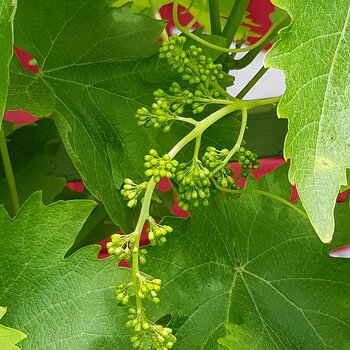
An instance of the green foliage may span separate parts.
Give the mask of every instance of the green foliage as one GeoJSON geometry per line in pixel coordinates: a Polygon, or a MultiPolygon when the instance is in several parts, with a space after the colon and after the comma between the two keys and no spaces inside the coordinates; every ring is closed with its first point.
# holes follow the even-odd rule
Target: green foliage
{"type": "MultiPolygon", "coordinates": [[[[0,349],[3,350],[20,350],[16,345],[27,337],[24,333],[15,329],[9,328],[3,325],[0,325],[0,349]]],[[[0,321],[6,313],[8,309],[0,306],[0,321]]]]}
{"type": "Polygon", "coordinates": [[[140,179],[142,168],[142,157],[130,135],[136,135],[139,142],[149,147],[153,140],[146,132],[140,131],[136,123],[127,121],[134,117],[134,108],[143,102],[136,97],[145,93],[146,82],[154,79],[147,63],[141,63],[143,59],[153,54],[158,47],[156,39],[164,24],[142,16],[132,15],[127,7],[112,11],[106,11],[105,7],[108,1],[102,0],[89,4],[79,1],[75,1],[72,9],[68,3],[51,0],[39,4],[40,9],[29,1],[19,3],[15,24],[16,32],[15,44],[33,54],[39,64],[39,74],[35,75],[25,72],[15,59],[12,65],[12,96],[9,100],[9,108],[24,108],[39,116],[52,114],[68,152],[91,193],[103,198],[106,209],[112,218],[123,228],[132,228],[132,215],[124,205],[123,199],[115,189],[120,186],[124,177],[129,173],[136,173],[140,179]],[[43,41],[37,26],[48,28],[48,37],[57,38],[51,43],[43,41]],[[74,21],[67,21],[58,13],[71,13],[74,17],[74,21]],[[27,23],[32,9],[36,8],[32,18],[36,18],[35,23],[27,23]],[[138,45],[129,45],[136,40],[138,45]],[[32,88],[26,89],[28,83],[32,88]],[[85,23],[84,28],[79,22],[85,23]],[[20,28],[26,28],[24,33],[20,28]],[[114,36],[114,31],[120,35],[114,36]]]}
{"type": "Polygon", "coordinates": [[[22,330],[29,336],[21,345],[22,350],[29,349],[108,349],[119,347],[128,348],[127,332],[118,326],[123,322],[125,315],[124,309],[118,308],[114,300],[113,291],[116,283],[120,283],[130,274],[125,270],[116,271],[116,264],[112,259],[97,261],[96,257],[98,250],[98,246],[83,248],[65,260],[64,256],[84,222],[95,205],[93,201],[61,201],[46,207],[42,204],[40,193],[35,193],[23,206],[15,219],[11,220],[4,209],[0,209],[0,239],[5,249],[0,256],[0,303],[7,306],[10,311],[3,320],[7,325],[22,330]]]}
{"type": "Polygon", "coordinates": [[[158,21],[158,8],[164,1],[134,1],[134,5],[106,0],[87,1],[31,0],[11,3],[6,0],[0,6],[0,45],[3,55],[0,65],[0,109],[25,109],[39,117],[53,116],[23,128],[3,123],[0,135],[0,204],[0,240],[3,248],[0,257],[0,305],[8,305],[10,312],[0,307],[0,317],[9,328],[0,325],[0,350],[18,349],[16,344],[28,334],[21,345],[23,349],[138,349],[142,350],[297,349],[346,349],[350,348],[349,261],[328,256],[330,249],[349,243],[349,206],[344,204],[335,207],[336,233],[331,246],[324,246],[315,233],[313,226],[323,242],[331,241],[334,225],[331,215],[339,188],[344,185],[348,158],[347,145],[348,75],[347,68],[348,4],[344,1],[315,3],[274,0],[292,16],[278,8],[271,16],[272,26],[257,43],[244,48],[246,30],[242,35],[241,24],[247,22],[245,13],[249,0],[174,1],[174,10],[182,3],[204,27],[192,32],[173,20],[183,34],[167,37],[163,21],[158,21]],[[285,71],[288,88],[278,108],[278,115],[288,119],[288,134],[285,146],[286,121],[278,120],[275,112],[281,96],[247,101],[244,96],[268,70],[263,66],[236,97],[225,90],[236,81],[229,71],[245,68],[269,42],[276,42],[280,29],[290,24],[265,61],[285,71]],[[289,203],[288,165],[284,165],[258,182],[248,176],[259,167],[259,157],[281,155],[284,147],[286,157],[291,158],[290,179],[296,183],[307,213],[303,211],[301,203],[289,203]],[[12,44],[31,53],[38,64],[38,74],[26,72],[16,57],[12,57],[8,90],[8,73],[12,44]],[[97,261],[98,247],[86,246],[108,237],[106,248],[111,258],[97,261]],[[171,217],[174,200],[191,215],[186,220],[171,217]],[[76,194],[64,187],[66,181],[84,181],[84,191],[76,194]],[[170,180],[172,188],[163,194],[156,189],[163,177],[170,180]],[[151,247],[141,247],[142,234],[147,234],[151,247]],[[228,49],[233,37],[239,38],[234,49],[228,49]],[[240,170],[232,170],[232,161],[238,162],[240,170]],[[238,184],[247,177],[247,183],[242,189],[238,184]],[[337,14],[334,23],[328,20],[331,14],[337,14]],[[318,26],[310,28],[311,16],[318,26]],[[126,262],[130,268],[117,267],[126,262]]]}
{"type": "Polygon", "coordinates": [[[349,10],[349,2],[345,0],[335,1],[322,1],[316,5],[313,1],[277,1],[273,3],[287,11],[292,16],[292,24],[281,33],[281,40],[275,45],[266,58],[265,64],[284,70],[286,77],[286,92],[278,108],[279,117],[288,118],[289,128],[285,145],[285,158],[291,158],[290,181],[296,185],[303,204],[317,233],[323,242],[331,242],[335,224],[333,213],[336,198],[341,185],[346,185],[346,170],[350,165],[348,138],[350,130],[346,121],[348,112],[350,66],[347,62],[350,31],[348,22],[349,10]],[[315,64],[315,52],[317,56],[317,64],[315,64]]]}
{"type": "MultiPolygon", "coordinates": [[[[174,317],[170,323],[178,339],[178,349],[220,349],[216,339],[226,336],[225,325],[231,323],[230,329],[234,335],[219,341],[230,349],[346,349],[350,344],[349,294],[350,290],[349,276],[350,265],[347,259],[333,259],[328,256],[329,249],[349,242],[349,207],[345,204],[339,205],[336,210],[338,224],[333,246],[325,246],[319,241],[307,219],[273,199],[246,193],[238,200],[231,195],[224,196],[216,192],[209,207],[191,210],[191,217],[186,220],[175,218],[166,218],[164,223],[173,226],[174,233],[162,249],[150,249],[149,262],[146,266],[146,273],[156,270],[163,283],[160,295],[162,301],[156,311],[158,316],[169,313],[174,317]]],[[[246,188],[252,190],[264,190],[288,199],[291,191],[287,178],[288,166],[283,166],[257,182],[250,177],[246,188]]]]}

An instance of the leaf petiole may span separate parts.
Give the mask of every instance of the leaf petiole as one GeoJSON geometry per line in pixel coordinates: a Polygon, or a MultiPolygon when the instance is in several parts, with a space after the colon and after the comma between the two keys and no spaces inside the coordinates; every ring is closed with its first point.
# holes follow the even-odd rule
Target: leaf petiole
{"type": "Polygon", "coordinates": [[[245,194],[243,193],[252,194],[256,194],[260,195],[265,196],[278,201],[283,204],[287,206],[302,216],[303,218],[308,219],[308,215],[302,210],[292,203],[279,196],[266,191],[249,189],[241,189],[239,190],[229,189],[222,187],[216,182],[215,178],[212,177],[211,179],[215,186],[217,188],[222,191],[229,193],[236,194],[245,194]]]}
{"type": "Polygon", "coordinates": [[[8,151],[5,133],[2,126],[0,133],[0,151],[4,167],[6,177],[10,194],[12,206],[11,216],[15,216],[20,208],[16,184],[11,162],[8,151]]]}

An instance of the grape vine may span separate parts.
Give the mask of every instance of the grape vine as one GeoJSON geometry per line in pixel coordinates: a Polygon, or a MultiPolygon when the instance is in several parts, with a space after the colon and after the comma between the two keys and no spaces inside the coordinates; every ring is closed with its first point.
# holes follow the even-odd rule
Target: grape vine
{"type": "Polygon", "coordinates": [[[161,279],[143,274],[138,263],[145,264],[147,251],[145,248],[140,249],[140,237],[144,225],[148,223],[147,234],[152,246],[166,244],[166,236],[174,231],[170,226],[157,223],[150,213],[150,206],[153,192],[157,183],[164,177],[171,179],[178,184],[178,202],[180,207],[186,211],[192,207],[208,206],[213,185],[224,190],[240,190],[232,176],[233,172],[229,167],[229,161],[238,160],[242,169],[238,177],[246,177],[252,169],[258,169],[257,155],[242,146],[247,123],[247,111],[258,106],[277,103],[280,97],[259,100],[245,101],[234,98],[223,89],[220,84],[224,77],[223,67],[204,55],[202,48],[190,45],[189,49],[185,49],[186,37],[174,35],[163,43],[158,56],[166,60],[172,70],[177,71],[181,76],[187,87],[183,87],[177,82],[172,83],[168,92],[159,89],[154,92],[155,100],[150,108],[142,107],[136,113],[137,123],[141,126],[154,128],[169,132],[174,122],[185,122],[193,125],[193,129],[166,154],[161,155],[153,148],[144,158],[145,176],[150,177],[148,181],[137,184],[132,179],[126,178],[121,192],[130,208],[135,207],[140,200],[142,205],[136,228],[132,233],[124,235],[114,234],[107,245],[108,253],[114,255],[118,261],[124,259],[131,264],[133,278],[130,282],[118,285],[115,292],[116,299],[124,305],[128,305],[130,295],[135,295],[136,305],[130,308],[126,327],[134,329],[135,333],[131,338],[132,348],[139,349],[151,348],[158,350],[172,349],[176,340],[171,329],[152,322],[146,315],[145,300],[158,304],[160,300],[158,294],[161,288],[161,279]],[[225,149],[219,150],[210,146],[200,159],[201,137],[204,131],[216,122],[234,111],[241,111],[241,126],[237,140],[231,150],[225,149]],[[195,139],[195,145],[192,159],[179,164],[175,157],[180,150],[195,139]],[[217,106],[218,110],[198,122],[194,117],[203,112],[208,105],[217,106]],[[191,108],[193,116],[184,117],[186,105],[191,108]]]}

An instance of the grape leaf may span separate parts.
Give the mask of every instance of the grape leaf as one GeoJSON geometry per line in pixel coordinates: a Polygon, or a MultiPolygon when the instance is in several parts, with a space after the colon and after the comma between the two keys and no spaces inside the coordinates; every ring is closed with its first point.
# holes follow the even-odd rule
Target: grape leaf
{"type": "MultiPolygon", "coordinates": [[[[36,58],[39,66],[39,74],[33,74],[25,71],[14,57],[11,69],[11,81],[8,107],[12,109],[25,109],[38,116],[52,114],[69,155],[90,192],[103,202],[110,217],[125,231],[132,231],[138,210],[129,210],[117,189],[121,186],[123,179],[132,176],[136,182],[144,180],[143,157],[153,145],[160,143],[159,150],[164,153],[169,151],[169,145],[174,145],[189,129],[189,126],[175,125],[171,134],[160,137],[159,131],[139,127],[134,116],[136,109],[144,105],[150,105],[153,100],[152,92],[159,88],[168,89],[170,84],[179,75],[172,72],[163,59],[160,63],[157,56],[159,45],[156,38],[163,28],[164,23],[145,16],[132,14],[129,5],[116,9],[109,7],[107,0],[89,1],[80,0],[70,4],[55,0],[46,1],[34,6],[34,0],[19,3],[15,23],[16,45],[29,52],[36,58]]],[[[227,147],[231,147],[239,122],[232,117],[219,123],[204,135],[203,142],[213,143],[219,128],[226,131],[228,126],[233,130],[222,139],[228,141],[227,147]]]]}
{"type": "Polygon", "coordinates": [[[2,0],[0,7],[0,50],[1,54],[0,67],[0,123],[1,123],[5,109],[7,99],[9,80],[9,70],[10,64],[13,54],[13,21],[16,9],[17,1],[15,0],[2,0]]]}
{"type": "Polygon", "coordinates": [[[282,98],[278,107],[279,116],[288,119],[289,129],[285,142],[284,155],[292,160],[289,176],[291,182],[296,185],[302,202],[318,235],[323,242],[331,242],[335,224],[333,212],[337,195],[341,185],[346,185],[346,168],[350,168],[349,137],[350,131],[349,122],[349,103],[350,65],[348,61],[349,52],[350,28],[349,23],[350,9],[348,0],[315,2],[310,0],[305,1],[297,0],[276,0],[272,2],[287,11],[292,17],[292,24],[281,32],[281,38],[267,55],[265,65],[284,70],[286,78],[286,91],[282,98]]]}
{"type": "MultiPolygon", "coordinates": [[[[238,200],[229,195],[224,196],[217,194],[207,209],[193,210],[189,219],[166,218],[165,222],[174,228],[174,233],[170,236],[166,245],[160,249],[152,249],[149,255],[150,262],[146,269],[148,273],[156,273],[164,282],[160,296],[161,300],[156,318],[166,314],[173,314],[172,325],[178,338],[178,349],[211,350],[219,349],[218,338],[226,336],[225,324],[230,323],[229,329],[234,332],[236,343],[231,344],[232,349],[247,349],[246,341],[250,339],[257,349],[347,349],[350,345],[350,263],[344,259],[333,259],[327,255],[330,248],[322,244],[314,233],[309,221],[299,214],[277,201],[254,194],[245,194],[238,200]]],[[[287,179],[287,167],[283,166],[257,182],[250,178],[247,188],[268,191],[288,199],[290,194],[290,186],[287,179]]],[[[339,205],[336,211],[338,223],[334,247],[342,245],[349,241],[349,205],[339,205]]],[[[226,344],[230,341],[230,337],[219,342],[226,344]]]]}
{"type": "MultiPolygon", "coordinates": [[[[25,334],[18,330],[7,327],[3,325],[0,325],[0,350],[20,350],[16,345],[27,337],[26,334],[25,334]]],[[[7,311],[7,308],[3,307],[0,306],[0,321],[7,311]]]]}
{"type": "MultiPolygon", "coordinates": [[[[62,177],[51,176],[51,171],[54,165],[54,161],[60,145],[62,144],[53,121],[46,119],[20,128],[13,132],[8,137],[8,148],[14,174],[16,181],[19,200],[21,204],[34,192],[38,190],[42,190],[44,203],[48,204],[52,202],[55,196],[61,192],[65,185],[66,179],[62,177]]],[[[0,163],[0,203],[5,205],[7,209],[11,208],[11,201],[4,168],[2,163],[0,163]]]]}
{"type": "Polygon", "coordinates": [[[22,349],[52,350],[61,349],[127,349],[129,345],[129,332],[122,326],[125,321],[125,309],[118,307],[113,294],[115,284],[131,278],[127,269],[116,269],[117,265],[113,259],[97,260],[98,246],[85,247],[64,260],[64,256],[87,217],[95,205],[94,201],[76,201],[58,202],[45,207],[42,203],[39,193],[34,193],[22,207],[15,219],[11,220],[4,209],[0,207],[0,239],[2,247],[6,247],[0,256],[0,303],[7,306],[12,311],[4,316],[4,323],[26,333],[28,337],[21,345],[22,349]]]}
{"type": "Polygon", "coordinates": [[[117,10],[112,8],[108,0],[89,1],[81,0],[70,3],[53,0],[38,3],[33,0],[19,3],[15,23],[16,45],[31,53],[39,64],[39,74],[32,74],[24,71],[15,58],[11,70],[11,84],[9,96],[9,107],[26,109],[37,116],[53,114],[57,125],[68,152],[91,193],[103,199],[110,216],[126,230],[131,230],[133,226],[132,213],[125,205],[117,190],[126,175],[134,174],[138,182],[142,175],[143,156],[153,143],[152,138],[144,128],[139,128],[133,115],[136,109],[144,104],[138,101],[147,93],[151,96],[153,90],[152,81],[161,81],[161,71],[156,77],[143,60],[158,51],[159,43],[155,40],[164,26],[163,22],[153,20],[145,16],[131,14],[128,5],[117,10]],[[139,145],[144,146],[144,151],[140,151],[139,145]]]}

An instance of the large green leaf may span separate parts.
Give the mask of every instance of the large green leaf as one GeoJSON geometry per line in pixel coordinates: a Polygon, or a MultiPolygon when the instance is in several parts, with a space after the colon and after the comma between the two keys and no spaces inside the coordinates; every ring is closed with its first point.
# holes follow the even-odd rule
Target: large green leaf
{"type": "MultiPolygon", "coordinates": [[[[47,204],[51,203],[56,195],[60,193],[66,184],[66,179],[63,177],[59,177],[51,175],[57,153],[61,144],[62,144],[53,121],[46,119],[20,128],[13,132],[8,137],[8,148],[14,174],[16,181],[19,200],[21,204],[34,192],[38,190],[42,190],[44,203],[47,204]]],[[[8,187],[4,168],[0,162],[0,204],[4,204],[7,209],[11,208],[11,198],[8,187]]]]}
{"type": "Polygon", "coordinates": [[[124,178],[133,174],[137,181],[142,177],[143,156],[153,143],[152,137],[142,128],[138,127],[133,113],[142,103],[144,96],[149,99],[154,88],[154,81],[160,82],[163,77],[160,70],[156,75],[145,59],[158,51],[159,44],[156,40],[164,24],[144,16],[130,14],[129,5],[116,10],[110,7],[109,0],[64,2],[53,0],[38,3],[32,0],[19,3],[15,23],[16,45],[31,53],[37,60],[39,67],[39,73],[34,75],[24,71],[16,59],[12,61],[12,80],[9,97],[9,107],[26,109],[38,116],[52,113],[69,154],[76,166],[90,192],[103,199],[110,216],[126,230],[131,230],[133,225],[132,215],[133,211],[128,209],[117,191],[124,178]]]}
{"type": "Polygon", "coordinates": [[[22,349],[50,350],[67,349],[88,349],[94,350],[127,349],[129,345],[129,335],[123,324],[126,316],[124,308],[119,308],[113,295],[115,284],[130,278],[128,270],[122,269],[117,270],[117,263],[112,259],[97,261],[98,246],[86,247],[74,253],[71,257],[64,259],[65,254],[95,204],[91,201],[76,201],[58,202],[46,207],[42,204],[40,196],[37,192],[28,199],[14,220],[10,219],[4,209],[0,207],[0,239],[3,249],[0,259],[0,303],[7,306],[11,311],[4,316],[4,324],[21,330],[29,336],[21,345],[22,349]]]}
{"type": "Polygon", "coordinates": [[[16,9],[17,0],[2,0],[0,7],[0,50],[1,54],[0,65],[0,128],[6,104],[8,90],[9,80],[9,70],[10,64],[13,54],[13,21],[16,9]]]}
{"type": "MultiPolygon", "coordinates": [[[[117,190],[121,185],[124,178],[132,176],[137,182],[144,179],[143,157],[151,147],[160,143],[160,152],[165,152],[189,131],[191,127],[176,125],[169,135],[160,136],[158,132],[137,126],[134,116],[136,109],[143,105],[148,105],[153,101],[152,92],[158,88],[167,89],[176,75],[172,73],[165,62],[158,62],[158,48],[157,37],[165,23],[140,15],[132,14],[128,5],[117,9],[110,8],[108,0],[88,1],[80,0],[70,4],[55,0],[42,2],[38,5],[32,0],[19,3],[15,25],[16,37],[16,45],[31,53],[37,60],[39,67],[39,74],[31,74],[25,71],[14,58],[11,70],[11,82],[8,107],[12,109],[24,108],[37,115],[53,115],[67,150],[90,192],[98,198],[102,199],[109,216],[125,231],[133,230],[134,217],[138,210],[129,210],[117,190]]],[[[211,144],[226,143],[226,147],[231,147],[236,132],[239,127],[238,121],[232,116],[214,126],[205,134],[203,141],[211,144]],[[218,130],[225,130],[226,134],[221,141],[217,140],[218,130]],[[228,126],[233,130],[228,133],[228,126]]],[[[210,56],[218,53],[209,50],[210,56]]],[[[223,39],[213,38],[217,42],[223,39]]]]}
{"type": "Polygon", "coordinates": [[[289,127],[284,150],[285,157],[291,159],[291,166],[289,176],[291,182],[296,185],[303,204],[317,233],[323,242],[330,242],[334,231],[334,222],[333,211],[337,195],[341,185],[346,185],[346,168],[350,168],[349,136],[350,132],[349,113],[350,89],[350,66],[348,58],[350,51],[348,43],[350,39],[350,28],[349,24],[350,8],[348,0],[315,2],[311,0],[274,0],[274,4],[289,12],[292,18],[292,24],[281,33],[281,40],[277,42],[264,60],[266,65],[284,70],[286,78],[286,91],[278,107],[279,116],[288,119],[289,127]]]}
{"type": "MultiPolygon", "coordinates": [[[[0,350],[20,350],[16,345],[21,341],[27,337],[24,333],[15,329],[10,328],[3,325],[0,325],[0,350]]],[[[7,308],[3,307],[0,306],[0,321],[7,311],[7,308]]]]}
{"type": "MultiPolygon", "coordinates": [[[[148,256],[152,260],[146,270],[164,280],[158,317],[169,312],[173,317],[172,325],[178,338],[178,349],[205,350],[219,349],[217,339],[226,335],[225,324],[230,323],[229,330],[234,333],[235,342],[230,338],[223,340],[223,344],[231,343],[231,349],[348,349],[350,345],[350,262],[346,259],[334,259],[328,256],[329,247],[324,246],[314,233],[309,221],[299,214],[277,201],[254,194],[244,195],[239,199],[218,194],[207,209],[193,210],[188,220],[170,218],[165,221],[175,229],[164,247],[153,249],[148,256]]],[[[290,186],[287,179],[286,165],[257,182],[253,180],[248,181],[248,188],[269,191],[288,199],[290,194],[290,186]]],[[[339,225],[334,246],[341,245],[349,241],[349,205],[339,205],[336,211],[339,225]]]]}

